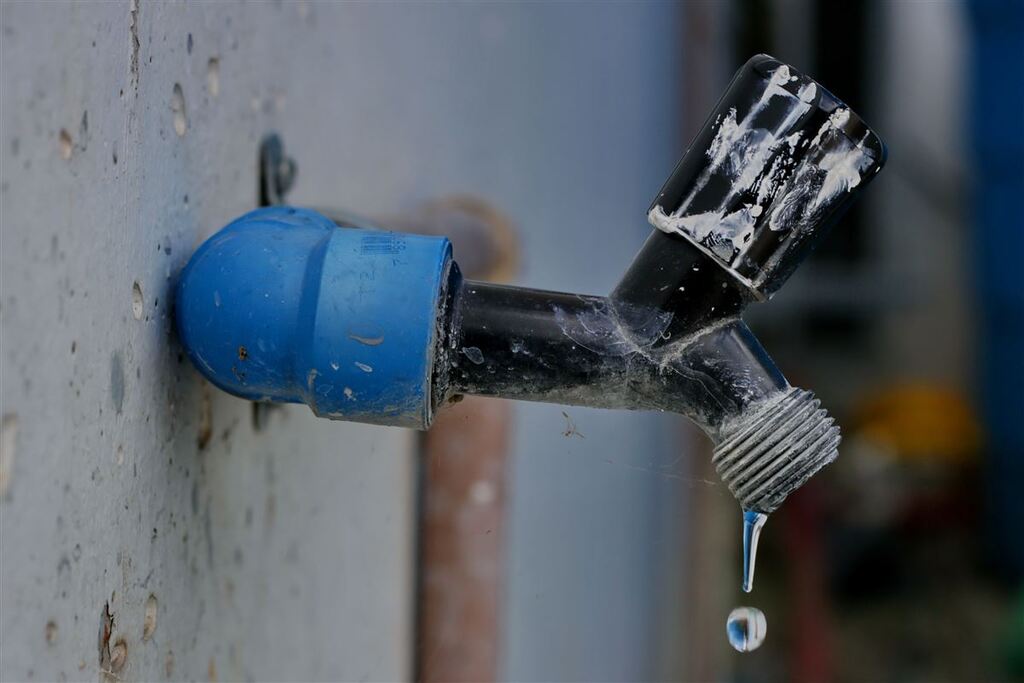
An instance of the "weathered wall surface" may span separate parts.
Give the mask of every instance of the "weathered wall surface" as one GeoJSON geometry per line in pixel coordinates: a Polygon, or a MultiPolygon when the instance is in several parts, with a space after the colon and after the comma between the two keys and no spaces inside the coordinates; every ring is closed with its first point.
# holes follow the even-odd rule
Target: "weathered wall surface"
{"type": "MultiPolygon", "coordinates": [[[[331,135],[328,121],[292,131],[287,111],[303,107],[291,79],[308,64],[331,62],[329,29],[299,5],[255,7],[142,3],[138,5],[87,3],[3,3],[2,18],[2,367],[5,458],[3,465],[0,677],[6,680],[98,679],[103,668],[124,680],[358,679],[395,680],[408,676],[411,633],[413,486],[409,433],[316,420],[305,406],[273,411],[257,433],[249,404],[203,385],[172,336],[172,281],[196,245],[220,225],[255,205],[257,138],[272,128],[312,145],[331,135]],[[109,609],[109,637],[97,638],[109,609]]],[[[343,107],[344,96],[327,86],[328,68],[303,76],[314,107],[343,107]]],[[[301,173],[347,182],[326,160],[302,165],[301,173]]],[[[363,130],[372,129],[372,112],[363,113],[363,130]]]]}

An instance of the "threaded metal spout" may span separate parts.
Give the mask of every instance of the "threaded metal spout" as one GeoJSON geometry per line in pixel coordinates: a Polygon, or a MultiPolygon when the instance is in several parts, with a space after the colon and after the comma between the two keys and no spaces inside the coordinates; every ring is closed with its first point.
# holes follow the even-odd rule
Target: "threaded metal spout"
{"type": "Polygon", "coordinates": [[[786,391],[766,401],[746,415],[742,420],[728,426],[714,452],[713,462],[720,476],[744,509],[768,514],[775,510],[791,492],[803,485],[808,479],[836,458],[841,437],[839,428],[811,392],[791,387],[786,391]]]}

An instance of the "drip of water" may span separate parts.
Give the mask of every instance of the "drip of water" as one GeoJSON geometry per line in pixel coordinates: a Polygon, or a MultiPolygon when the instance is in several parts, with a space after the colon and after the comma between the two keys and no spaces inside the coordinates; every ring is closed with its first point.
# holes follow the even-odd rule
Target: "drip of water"
{"type": "MultiPolygon", "coordinates": [[[[740,606],[731,611],[727,620],[727,634],[730,645],[739,652],[747,652],[757,649],[763,641],[766,633],[767,625],[765,615],[756,607],[740,606]]],[[[767,519],[766,514],[750,510],[743,510],[743,571],[742,590],[748,593],[752,590],[758,543],[761,531],[767,519]]]]}
{"type": "Polygon", "coordinates": [[[766,633],[767,627],[765,615],[757,608],[745,606],[740,606],[731,611],[727,620],[727,634],[730,645],[739,652],[748,652],[756,649],[763,643],[766,633]]]}
{"type": "Polygon", "coordinates": [[[743,510],[743,571],[742,590],[748,593],[752,590],[759,536],[767,518],[767,514],[749,510],[743,510]]]}

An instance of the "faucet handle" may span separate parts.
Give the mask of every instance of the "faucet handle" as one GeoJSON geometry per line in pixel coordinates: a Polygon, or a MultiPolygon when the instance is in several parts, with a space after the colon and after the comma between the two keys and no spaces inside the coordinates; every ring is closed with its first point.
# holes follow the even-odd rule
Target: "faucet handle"
{"type": "Polygon", "coordinates": [[[766,299],[779,289],[853,198],[882,167],[887,153],[881,139],[841,101],[810,78],[768,55],[758,55],[749,60],[741,69],[650,208],[648,216],[653,226],[667,233],[679,233],[732,274],[760,300],[766,299]]]}

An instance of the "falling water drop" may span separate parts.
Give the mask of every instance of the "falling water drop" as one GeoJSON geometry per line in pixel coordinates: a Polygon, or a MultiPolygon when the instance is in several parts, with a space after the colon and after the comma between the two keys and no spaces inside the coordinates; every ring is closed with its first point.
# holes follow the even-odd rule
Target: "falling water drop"
{"type": "Polygon", "coordinates": [[[742,606],[734,609],[730,613],[727,620],[727,634],[730,645],[739,652],[748,652],[756,649],[763,643],[766,633],[767,627],[765,615],[758,608],[742,606]]]}
{"type": "Polygon", "coordinates": [[[759,536],[767,518],[767,514],[749,510],[744,510],[743,515],[743,576],[742,587],[743,591],[748,593],[752,590],[759,536]]]}

